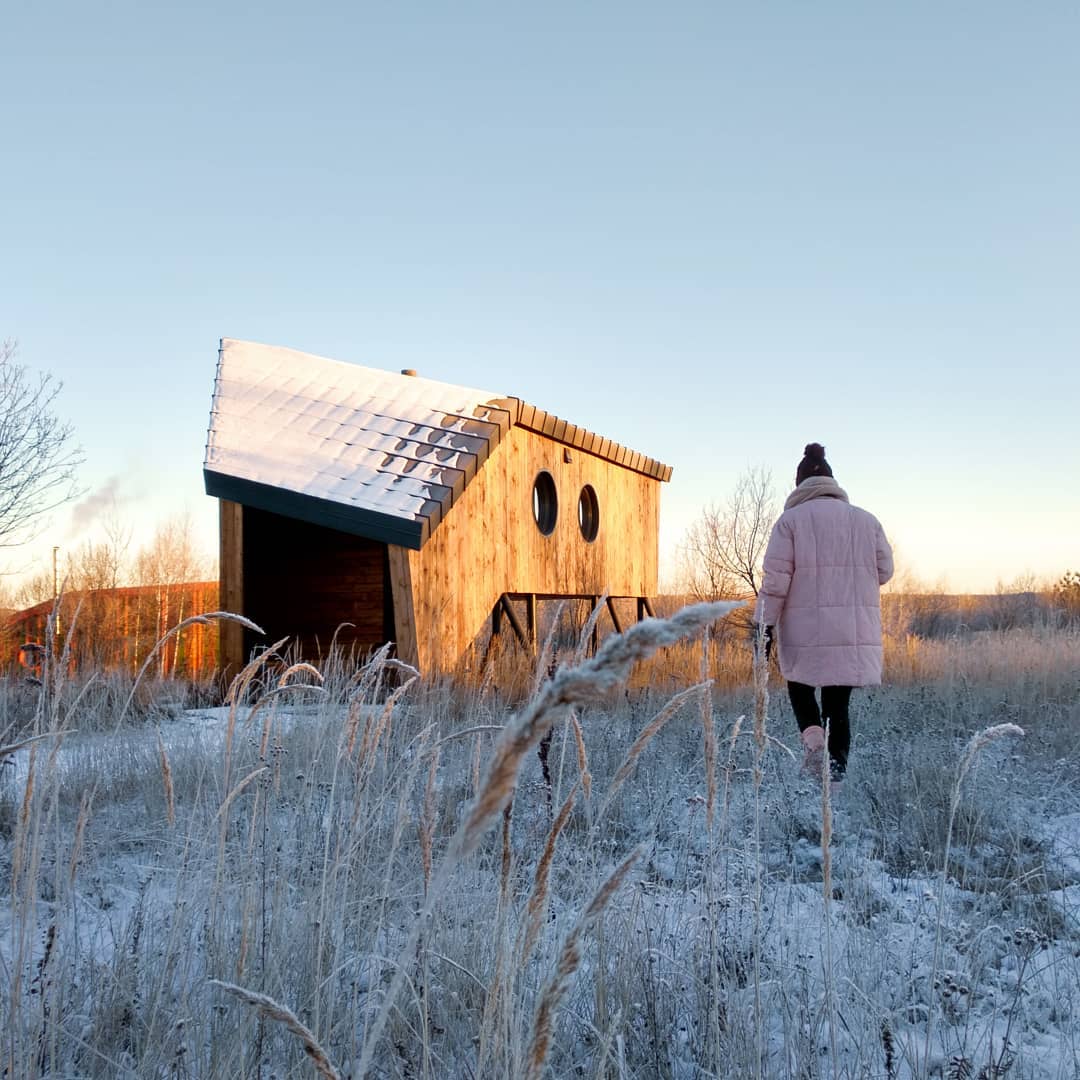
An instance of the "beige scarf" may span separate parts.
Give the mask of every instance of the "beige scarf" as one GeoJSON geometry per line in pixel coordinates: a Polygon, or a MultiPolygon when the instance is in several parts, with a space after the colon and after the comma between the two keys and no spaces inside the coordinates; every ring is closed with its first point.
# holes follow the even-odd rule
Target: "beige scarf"
{"type": "Polygon", "coordinates": [[[785,501],[784,508],[786,510],[815,498],[824,497],[838,498],[845,502],[849,502],[848,494],[837,483],[834,478],[825,476],[810,476],[795,488],[785,501]]]}

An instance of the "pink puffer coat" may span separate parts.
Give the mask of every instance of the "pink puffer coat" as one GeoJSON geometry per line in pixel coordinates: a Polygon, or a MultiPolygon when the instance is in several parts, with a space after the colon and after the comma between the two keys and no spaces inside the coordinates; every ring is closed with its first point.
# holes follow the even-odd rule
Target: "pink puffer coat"
{"type": "Polygon", "coordinates": [[[882,682],[882,643],[879,590],[893,575],[892,551],[879,522],[871,513],[849,504],[847,495],[832,477],[813,476],[803,481],[792,493],[772,531],[764,559],[764,577],[755,610],[756,621],[777,627],[779,668],[786,679],[818,687],[827,685],[866,686],[882,682]]]}

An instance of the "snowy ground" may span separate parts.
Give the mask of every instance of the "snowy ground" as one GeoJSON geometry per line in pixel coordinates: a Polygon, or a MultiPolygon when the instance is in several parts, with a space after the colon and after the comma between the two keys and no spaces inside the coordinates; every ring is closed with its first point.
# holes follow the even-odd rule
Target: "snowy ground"
{"type": "MultiPolygon", "coordinates": [[[[553,853],[535,947],[520,947],[553,814],[580,776],[582,760],[571,722],[558,725],[550,752],[551,800],[535,753],[522,772],[504,852],[499,828],[439,884],[438,869],[507,713],[488,698],[470,702],[466,716],[438,696],[406,696],[392,716],[371,705],[349,716],[338,707],[268,708],[235,728],[225,776],[226,709],[194,711],[159,727],[67,738],[51,762],[49,740],[17,755],[0,780],[0,865],[11,899],[0,911],[0,971],[11,1013],[13,1076],[314,1076],[297,1039],[209,983],[212,978],[268,993],[311,1028],[342,1076],[353,1075],[388,993],[397,995],[371,1056],[372,1076],[522,1076],[535,1044],[537,1012],[568,935],[611,869],[634,850],[638,862],[581,939],[580,957],[559,1001],[545,1067],[552,1076],[987,1077],[1080,1076],[1080,770],[1068,746],[1078,704],[1065,687],[882,689],[858,702],[853,768],[823,848],[821,794],[774,745],[759,753],[742,700],[712,702],[717,755],[714,819],[709,827],[700,711],[690,703],[649,743],[598,824],[603,796],[637,734],[664,703],[660,697],[617,698],[579,713],[591,793],[580,792],[553,853]],[[971,733],[1007,719],[1027,727],[1026,740],[1000,739],[984,748],[960,790],[946,865],[945,844],[958,760],[971,733]],[[429,887],[441,889],[417,943],[408,937],[429,887]]],[[[769,734],[795,748],[790,718],[775,694],[769,734]]]]}

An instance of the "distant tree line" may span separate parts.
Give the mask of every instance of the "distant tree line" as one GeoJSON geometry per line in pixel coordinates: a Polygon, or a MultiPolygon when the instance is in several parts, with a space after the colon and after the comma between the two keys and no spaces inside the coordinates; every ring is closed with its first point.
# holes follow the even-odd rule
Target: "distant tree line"
{"type": "MultiPolygon", "coordinates": [[[[23,582],[4,603],[7,613],[0,631],[0,655],[4,666],[25,664],[29,656],[23,645],[36,644],[66,653],[70,667],[80,670],[138,670],[161,636],[188,617],[217,607],[218,593],[215,571],[209,559],[196,549],[187,517],[173,518],[160,526],[149,543],[130,557],[129,550],[131,534],[114,513],[105,524],[103,540],[84,544],[62,560],[55,575],[48,569],[23,582]]],[[[211,673],[216,665],[217,626],[193,626],[171,639],[155,658],[155,671],[162,676],[200,677],[211,673]]]]}
{"type": "MultiPolygon", "coordinates": [[[[928,586],[901,571],[881,596],[885,630],[894,636],[943,637],[960,633],[1033,627],[1080,625],[1080,572],[1068,571],[1051,586],[1037,581],[1032,575],[1024,575],[1007,584],[1000,582],[993,593],[982,595],[953,595],[943,586],[928,586]]],[[[772,525],[778,515],[778,501],[770,473],[761,467],[750,467],[739,478],[725,502],[709,504],[687,530],[678,551],[678,592],[694,600],[753,599],[760,588],[763,558],[772,525]]],[[[749,631],[750,606],[746,607],[719,632],[738,633],[749,631]]]]}

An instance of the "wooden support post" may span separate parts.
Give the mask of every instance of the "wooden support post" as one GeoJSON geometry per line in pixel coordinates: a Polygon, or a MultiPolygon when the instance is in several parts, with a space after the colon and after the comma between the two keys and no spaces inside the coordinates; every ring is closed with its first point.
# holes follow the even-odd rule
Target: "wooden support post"
{"type": "Polygon", "coordinates": [[[409,550],[397,545],[388,545],[388,560],[393,601],[396,651],[399,659],[420,669],[422,660],[426,663],[428,657],[420,657],[415,612],[415,603],[409,550]]]}
{"type": "MultiPolygon", "coordinates": [[[[222,498],[219,503],[220,546],[219,555],[219,609],[236,614],[244,614],[243,565],[243,505],[222,498]]],[[[243,626],[235,622],[223,620],[219,623],[219,647],[218,666],[231,679],[243,667],[246,657],[243,626]]]]}
{"type": "Polygon", "coordinates": [[[508,596],[504,593],[500,599],[504,611],[511,625],[520,644],[524,647],[529,648],[529,638],[517,614],[514,610],[508,596]]]}
{"type": "Polygon", "coordinates": [[[647,596],[642,598],[642,600],[646,614],[651,618],[657,618],[650,600],[647,596]]]}
{"type": "Polygon", "coordinates": [[[608,609],[615,631],[620,634],[624,632],[614,604],[613,598],[609,596],[606,601],[608,609]]]}
{"type": "MultiPolygon", "coordinates": [[[[599,643],[598,619],[593,622],[590,638],[590,647],[591,655],[595,655],[598,649],[599,643]]],[[[601,598],[597,596],[593,596],[591,601],[593,611],[598,605],[601,598]]]]}
{"type": "Polygon", "coordinates": [[[491,633],[483,654],[480,666],[481,673],[485,672],[490,661],[497,639],[501,635],[503,612],[501,596],[493,608],[491,614],[491,633]]]}
{"type": "Polygon", "coordinates": [[[535,651],[537,639],[537,599],[536,594],[528,594],[526,598],[526,624],[529,642],[535,651]]]}

